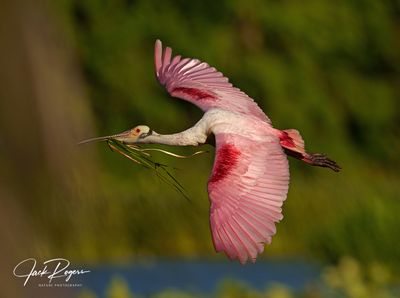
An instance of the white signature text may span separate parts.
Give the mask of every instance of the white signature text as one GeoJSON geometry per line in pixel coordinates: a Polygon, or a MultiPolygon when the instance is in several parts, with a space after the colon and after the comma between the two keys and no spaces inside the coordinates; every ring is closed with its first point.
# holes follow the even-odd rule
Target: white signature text
{"type": "Polygon", "coordinates": [[[37,268],[37,263],[36,259],[32,258],[27,259],[22,261],[16,265],[13,271],[14,276],[22,278],[25,278],[24,285],[25,287],[31,277],[47,277],[50,285],[54,279],[64,279],[67,283],[71,278],[72,276],[77,275],[85,274],[90,272],[90,270],[76,269],[68,269],[70,265],[70,261],[66,259],[62,258],[56,258],[48,260],[44,262],[42,268],[37,268]]]}

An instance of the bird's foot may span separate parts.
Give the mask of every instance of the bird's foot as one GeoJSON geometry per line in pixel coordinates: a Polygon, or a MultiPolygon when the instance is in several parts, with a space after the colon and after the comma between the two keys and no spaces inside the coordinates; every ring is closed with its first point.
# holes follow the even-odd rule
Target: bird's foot
{"type": "Polygon", "coordinates": [[[324,154],[306,154],[305,158],[303,160],[308,163],[314,166],[325,167],[329,168],[336,172],[339,172],[342,168],[334,161],[329,158],[324,154]]]}

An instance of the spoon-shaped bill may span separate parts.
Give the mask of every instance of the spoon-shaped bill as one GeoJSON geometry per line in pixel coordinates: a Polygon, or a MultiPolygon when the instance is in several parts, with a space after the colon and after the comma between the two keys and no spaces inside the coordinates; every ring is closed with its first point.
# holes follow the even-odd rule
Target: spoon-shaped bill
{"type": "Polygon", "coordinates": [[[130,131],[130,130],[123,132],[118,134],[106,136],[90,138],[79,142],[78,145],[86,144],[87,143],[94,142],[103,141],[111,139],[123,137],[127,137],[129,135],[130,131]]]}

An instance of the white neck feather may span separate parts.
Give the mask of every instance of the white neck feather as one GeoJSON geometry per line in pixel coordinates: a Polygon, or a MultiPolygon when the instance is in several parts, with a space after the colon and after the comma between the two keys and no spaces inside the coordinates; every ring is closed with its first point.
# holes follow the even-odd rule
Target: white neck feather
{"type": "Polygon", "coordinates": [[[184,132],[173,134],[165,135],[153,133],[153,134],[138,141],[141,143],[156,144],[174,145],[177,146],[196,146],[200,144],[201,143],[197,136],[189,134],[184,131],[184,132]]]}
{"type": "Polygon", "coordinates": [[[150,135],[142,139],[138,140],[139,143],[158,144],[162,144],[180,146],[197,146],[206,142],[207,136],[207,122],[200,120],[196,125],[182,132],[173,134],[164,135],[154,132],[150,135]]]}
{"type": "Polygon", "coordinates": [[[146,137],[137,141],[139,143],[145,143],[162,144],[180,146],[197,146],[206,142],[208,136],[211,132],[216,133],[215,128],[217,126],[222,126],[218,124],[224,124],[229,117],[234,117],[232,121],[237,121],[237,115],[235,115],[230,112],[218,109],[211,109],[205,113],[201,119],[192,127],[182,132],[173,134],[165,135],[158,134],[153,131],[153,134],[146,137]]]}

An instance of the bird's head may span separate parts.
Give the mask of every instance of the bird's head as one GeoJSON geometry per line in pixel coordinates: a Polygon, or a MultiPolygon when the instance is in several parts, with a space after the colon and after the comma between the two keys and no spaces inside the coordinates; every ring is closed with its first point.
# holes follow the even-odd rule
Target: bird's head
{"type": "Polygon", "coordinates": [[[131,129],[111,137],[112,138],[127,144],[133,144],[142,142],[146,137],[150,136],[153,132],[150,128],[150,127],[143,125],[139,125],[131,129]]]}
{"type": "Polygon", "coordinates": [[[95,141],[101,141],[110,139],[114,139],[127,144],[143,143],[145,142],[145,138],[153,134],[153,132],[150,128],[150,127],[143,125],[139,125],[131,129],[118,134],[111,135],[107,136],[93,138],[82,141],[78,144],[82,144],[95,141]]]}

